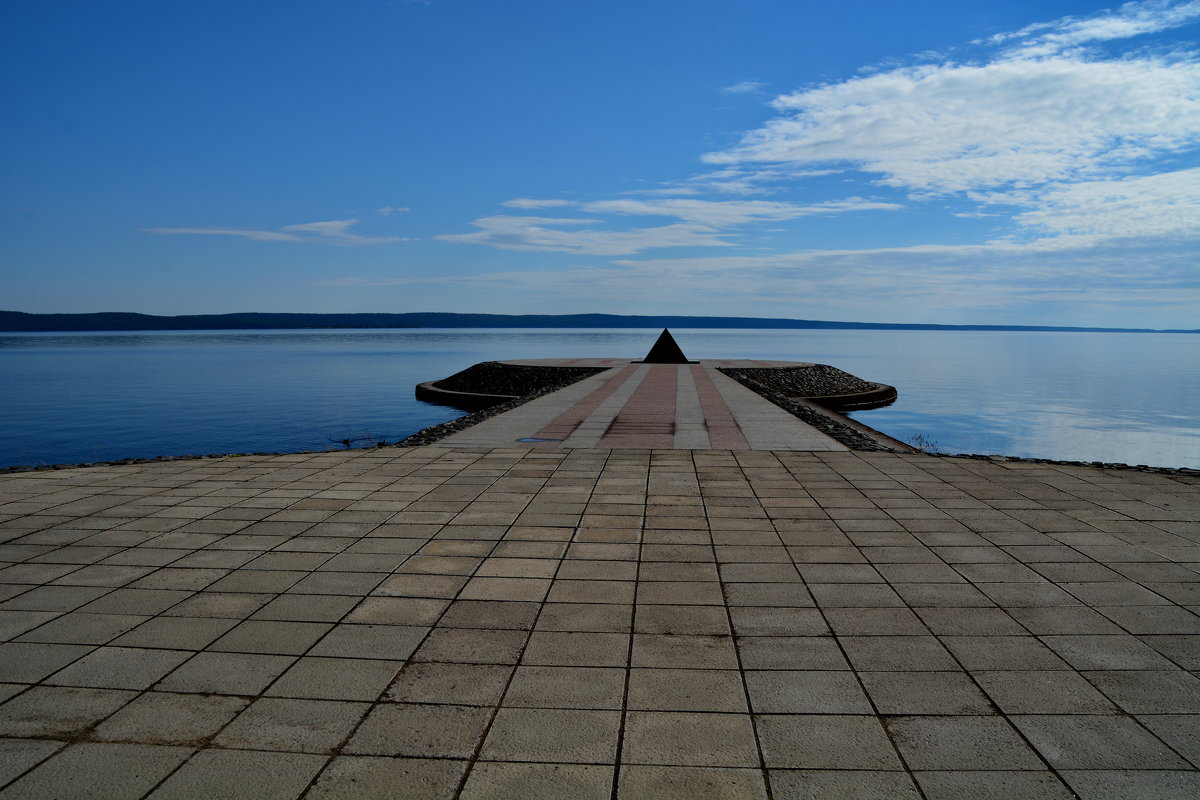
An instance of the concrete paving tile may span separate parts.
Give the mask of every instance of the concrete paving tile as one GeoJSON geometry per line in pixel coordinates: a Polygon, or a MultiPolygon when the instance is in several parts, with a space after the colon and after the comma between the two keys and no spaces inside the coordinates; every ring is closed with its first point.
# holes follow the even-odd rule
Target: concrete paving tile
{"type": "Polygon", "coordinates": [[[1033,634],[1037,635],[1072,634],[1120,634],[1124,631],[1110,620],[1092,609],[1081,606],[1073,607],[1012,608],[1005,610],[1033,634]]]}
{"type": "Polygon", "coordinates": [[[842,714],[870,714],[874,711],[855,675],[846,671],[825,671],[791,670],[761,671],[745,671],[745,679],[752,709],[755,713],[842,714]]]}
{"type": "Polygon", "coordinates": [[[811,584],[809,587],[818,607],[825,608],[867,607],[881,608],[906,606],[905,602],[892,587],[882,584],[833,583],[835,584],[811,584]]]}
{"type": "Polygon", "coordinates": [[[1075,800],[1075,795],[1054,774],[1047,772],[991,771],[922,771],[914,774],[927,800],[959,800],[966,797],[975,800],[1008,800],[1013,797],[1025,800],[1075,800]]]}
{"type": "MultiPolygon", "coordinates": [[[[0,610],[16,610],[39,611],[68,612],[84,606],[107,594],[112,590],[100,587],[38,586],[0,603],[0,610]]],[[[116,610],[111,613],[138,613],[116,610]]],[[[92,609],[91,613],[102,613],[101,610],[92,609]]]]}
{"type": "Polygon", "coordinates": [[[1134,636],[1124,634],[1120,635],[1063,635],[1043,636],[1039,639],[1072,667],[1078,670],[1168,670],[1176,668],[1174,664],[1134,636]]]}
{"type": "Polygon", "coordinates": [[[614,633],[561,632],[549,631],[534,631],[530,637],[522,659],[523,664],[554,666],[626,666],[631,638],[628,634],[614,633]]]}
{"type": "Polygon", "coordinates": [[[385,694],[385,699],[393,702],[439,704],[455,704],[485,706],[494,706],[499,704],[513,670],[512,666],[485,664],[471,664],[420,662],[407,665],[385,694]]]}
{"type": "Polygon", "coordinates": [[[296,655],[303,653],[334,626],[329,623],[252,620],[241,622],[209,646],[209,650],[221,652],[262,653],[296,655]]]}
{"type": "Polygon", "coordinates": [[[727,583],[749,582],[754,583],[772,582],[795,583],[800,583],[802,579],[796,567],[789,564],[759,563],[723,563],[719,565],[719,577],[727,583]]]}
{"type": "Polygon", "coordinates": [[[630,671],[627,708],[642,710],[726,712],[744,713],[748,710],[745,691],[740,673],[730,670],[692,669],[673,669],[661,668],[651,669],[635,668],[630,671]]]}
{"type": "Polygon", "coordinates": [[[7,784],[28,770],[49,757],[64,746],[63,742],[14,739],[2,739],[0,743],[0,785],[7,784]]]}
{"type": "Polygon", "coordinates": [[[912,770],[1043,770],[1046,766],[1006,721],[999,717],[981,716],[940,716],[936,717],[903,716],[886,718],[885,723],[889,734],[912,770]]]}
{"type": "Polygon", "coordinates": [[[387,660],[402,660],[411,656],[425,637],[430,628],[420,626],[340,624],[333,627],[307,654],[317,656],[387,660]]]}
{"type": "Polygon", "coordinates": [[[633,765],[621,767],[617,795],[624,800],[688,800],[699,797],[712,798],[716,800],[766,800],[768,795],[761,771],[742,768],[723,768],[648,766],[633,765]]]}
{"type": "Polygon", "coordinates": [[[359,602],[359,598],[350,596],[285,594],[276,597],[253,614],[252,618],[258,620],[312,622],[338,622],[359,602]]]}
{"type": "Polygon", "coordinates": [[[468,580],[465,576],[439,575],[397,574],[382,581],[370,594],[378,596],[452,598],[456,596],[468,580]]]}
{"type": "Polygon", "coordinates": [[[996,608],[916,608],[916,613],[932,632],[939,635],[984,635],[1003,636],[1022,635],[1026,633],[1026,629],[1004,610],[996,608]]]}
{"type": "MultiPolygon", "coordinates": [[[[529,635],[526,631],[510,630],[499,630],[485,631],[469,629],[450,629],[434,628],[413,656],[413,660],[464,663],[501,664],[516,664],[529,635]]],[[[596,635],[587,635],[590,639],[596,635]]]]}
{"type": "Polygon", "coordinates": [[[459,599],[468,600],[531,601],[539,602],[545,599],[551,583],[550,579],[532,578],[476,577],[470,579],[459,594],[459,599]]]}
{"type": "Polygon", "coordinates": [[[200,652],[161,680],[156,688],[160,691],[241,695],[257,695],[295,660],[293,656],[232,653],[200,652]]]}
{"type": "Polygon", "coordinates": [[[1172,605],[1150,605],[1148,606],[1097,606],[1096,610],[1128,631],[1135,634],[1200,634],[1200,617],[1184,608],[1172,605]]]}
{"type": "Polygon", "coordinates": [[[1126,670],[1122,671],[1090,671],[1082,673],[1091,683],[1113,701],[1124,711],[1135,714],[1170,713],[1182,712],[1191,713],[1200,713],[1200,680],[1190,673],[1178,670],[1126,670]]]}
{"type": "Polygon", "coordinates": [[[1137,716],[1139,722],[1176,751],[1187,759],[1195,766],[1200,766],[1200,715],[1190,714],[1150,714],[1137,716]]]}
{"type": "Polygon", "coordinates": [[[547,603],[542,606],[535,625],[536,630],[561,631],[626,632],[632,630],[633,605],[578,603],[547,603]]]}
{"type": "Polygon", "coordinates": [[[475,576],[502,577],[549,578],[554,577],[558,564],[557,560],[545,558],[515,558],[493,557],[485,560],[476,572],[475,576]]]}
{"type": "Polygon", "coordinates": [[[348,623],[430,626],[435,623],[449,604],[448,600],[432,598],[411,598],[370,597],[363,599],[343,620],[348,623]]]}
{"type": "Polygon", "coordinates": [[[46,679],[47,684],[114,689],[146,689],[189,658],[193,652],[104,646],[98,648],[46,679]]]}
{"type": "Polygon", "coordinates": [[[293,800],[299,797],[328,760],[326,756],[294,753],[227,750],[201,750],[150,795],[153,800],[190,800],[221,797],[225,800],[293,800]]]}
{"type": "Polygon", "coordinates": [[[367,712],[370,706],[366,703],[270,697],[256,700],[219,733],[213,741],[214,745],[224,748],[319,753],[329,753],[341,743],[367,712]]]}
{"type": "Polygon", "coordinates": [[[112,641],[112,646],[177,649],[184,650],[202,650],[237,624],[236,620],[217,618],[191,617],[169,617],[161,616],[148,619],[137,627],[112,641]]]}
{"type": "Polygon", "coordinates": [[[1188,798],[1200,795],[1200,772],[1160,771],[1140,769],[1136,770],[1107,770],[1063,771],[1059,773],[1081,800],[1121,800],[1125,798],[1154,798],[1158,800],[1172,800],[1176,798],[1188,798]]]}
{"type": "MultiPolygon", "coordinates": [[[[813,597],[802,583],[726,583],[724,587],[726,600],[729,606],[753,606],[766,607],[771,606],[795,608],[800,607],[811,607],[815,605],[813,597]]],[[[639,592],[644,591],[645,587],[639,587],[639,592]]]]}
{"type": "Polygon", "coordinates": [[[928,630],[914,612],[905,608],[835,608],[825,610],[824,615],[833,631],[840,636],[867,635],[927,635],[928,630]]]}
{"type": "Polygon", "coordinates": [[[625,604],[633,603],[634,599],[635,582],[631,581],[607,580],[570,580],[561,578],[554,581],[546,598],[549,602],[625,604]]]}
{"type": "Polygon", "coordinates": [[[1075,671],[1034,670],[1030,671],[989,671],[975,672],[974,677],[1002,711],[1008,714],[1028,713],[1065,714],[1118,714],[1117,707],[1075,671]]]}
{"type": "Polygon", "coordinates": [[[786,770],[772,768],[769,772],[773,796],[778,800],[822,800],[836,798],[841,800],[915,800],[920,796],[907,773],[896,771],[786,770]]]}
{"type": "Polygon", "coordinates": [[[676,605],[638,605],[636,611],[634,621],[634,631],[638,633],[699,635],[726,635],[730,633],[729,619],[724,608],[708,606],[676,605]]]}
{"type": "Polygon", "coordinates": [[[810,636],[827,634],[829,631],[821,612],[814,608],[744,607],[729,607],[729,615],[732,621],[735,634],[739,636],[810,636]]]}
{"type": "Polygon", "coordinates": [[[839,637],[839,641],[844,648],[851,663],[857,671],[956,671],[961,668],[959,664],[934,636],[855,636],[851,637],[839,637]]]}
{"type": "Polygon", "coordinates": [[[242,619],[248,617],[272,599],[275,595],[262,593],[231,593],[200,591],[164,612],[163,616],[208,617],[242,619]]]}
{"type": "Polygon", "coordinates": [[[625,670],[617,668],[542,666],[523,665],[516,669],[503,702],[506,707],[590,709],[622,709],[625,689],[625,670]]]}
{"type": "Polygon", "coordinates": [[[964,672],[927,672],[903,671],[899,672],[860,672],[859,676],[879,713],[885,715],[960,715],[995,714],[995,709],[964,672]]]}
{"type": "Polygon", "coordinates": [[[63,615],[58,612],[48,611],[11,611],[0,611],[0,641],[6,641],[17,637],[63,615]]]}
{"type": "Polygon", "coordinates": [[[427,758],[470,758],[482,737],[492,712],[489,708],[465,706],[388,703],[374,707],[342,750],[349,754],[382,755],[427,758]]]}
{"type": "Polygon", "coordinates": [[[136,692],[128,691],[67,687],[36,686],[6,702],[0,709],[0,735],[18,737],[51,737],[70,738],[80,734],[127,704],[136,696],[136,692]]]}
{"type": "Polygon", "coordinates": [[[192,748],[100,743],[80,743],[67,748],[23,776],[4,791],[3,796],[7,798],[95,797],[133,800],[142,796],[192,754],[192,748]]]}
{"type": "Polygon", "coordinates": [[[750,715],[644,711],[627,712],[622,754],[622,764],[716,767],[759,767],[759,761],[750,715]]]}
{"type": "Polygon", "coordinates": [[[480,752],[480,759],[487,761],[527,761],[534,762],[612,764],[616,759],[620,715],[618,711],[502,708],[497,714],[480,752]]]}
{"type": "Polygon", "coordinates": [[[35,683],[40,681],[95,649],[92,645],[78,645],[10,642],[0,645],[0,674],[8,681],[28,683],[35,683]]]}
{"type": "Polygon", "coordinates": [[[846,670],[851,669],[834,638],[823,636],[783,637],[742,637],[735,639],[743,669],[765,669],[846,670]]]}
{"type": "Polygon", "coordinates": [[[690,636],[647,634],[634,634],[631,666],[661,668],[738,669],[738,658],[733,639],[727,636],[690,636]]]}
{"type": "Polygon", "coordinates": [[[541,604],[529,602],[459,600],[451,604],[438,622],[441,628],[513,629],[520,630],[528,630],[532,628],[541,608],[541,604]]]}
{"type": "Polygon", "coordinates": [[[986,670],[1060,670],[1068,668],[1066,663],[1052,650],[1031,636],[940,636],[941,641],[955,656],[965,669],[973,671],[986,670]]]}
{"type": "Polygon", "coordinates": [[[111,717],[100,724],[90,736],[97,741],[131,742],[150,744],[200,746],[247,706],[249,701],[242,698],[217,695],[197,695],[148,692],[139,696],[111,717]]]}
{"type": "Polygon", "coordinates": [[[453,800],[468,762],[455,760],[410,758],[389,758],[365,756],[339,756],[332,759],[305,796],[309,800],[391,800],[398,797],[419,797],[431,800],[453,800]]]}
{"type": "Polygon", "coordinates": [[[374,701],[383,693],[403,665],[404,661],[346,658],[301,657],[264,692],[269,696],[316,699],[358,701],[374,701]]]}
{"type": "Polygon", "coordinates": [[[1189,769],[1190,765],[1161,741],[1131,718],[1111,715],[1016,715],[1009,718],[1055,769],[1189,769]]]}
{"type": "Polygon", "coordinates": [[[757,717],[759,737],[766,766],[770,768],[835,769],[900,770],[901,764],[878,719],[872,716],[827,715],[823,714],[791,714],[787,715],[765,715],[757,717]]]}

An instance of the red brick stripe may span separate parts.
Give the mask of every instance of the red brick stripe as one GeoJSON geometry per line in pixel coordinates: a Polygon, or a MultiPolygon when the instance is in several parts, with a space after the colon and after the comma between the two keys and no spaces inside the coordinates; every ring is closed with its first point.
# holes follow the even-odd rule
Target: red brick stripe
{"type": "Polygon", "coordinates": [[[709,437],[711,449],[726,449],[749,450],[749,445],[728,407],[708,373],[701,365],[693,365],[691,369],[709,437]]]}
{"type": "Polygon", "coordinates": [[[595,446],[599,448],[672,448],[674,444],[677,371],[677,365],[652,365],[649,369],[641,383],[622,408],[606,433],[595,446]]]}

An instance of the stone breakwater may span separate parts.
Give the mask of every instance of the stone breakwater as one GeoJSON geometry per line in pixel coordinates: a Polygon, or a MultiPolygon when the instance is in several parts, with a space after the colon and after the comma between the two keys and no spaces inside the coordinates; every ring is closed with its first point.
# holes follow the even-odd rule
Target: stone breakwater
{"type": "MultiPolygon", "coordinates": [[[[761,383],[731,375],[729,376],[767,400],[853,450],[871,452],[913,452],[913,448],[876,432],[873,436],[865,426],[855,426],[851,420],[816,406],[802,399],[782,394],[761,383]]],[[[721,370],[727,373],[732,370],[721,370]]]]}
{"type": "Polygon", "coordinates": [[[450,392],[473,395],[475,407],[486,406],[479,410],[443,423],[423,429],[398,442],[395,446],[418,446],[430,444],[532,400],[563,388],[606,369],[604,368],[576,367],[549,367],[505,364],[498,362],[482,362],[445,379],[418,386],[417,397],[460,407],[446,399],[447,395],[437,395],[421,388],[427,386],[450,392]]]}
{"type": "Polygon", "coordinates": [[[418,385],[416,392],[419,399],[469,410],[489,409],[498,404],[521,398],[528,399],[566,386],[604,370],[604,368],[583,367],[520,365],[491,361],[479,363],[446,378],[418,385]]]}
{"type": "Polygon", "coordinates": [[[837,368],[822,364],[809,364],[790,367],[743,368],[718,368],[725,374],[747,387],[765,396],[771,394],[789,398],[804,398],[833,409],[862,409],[879,407],[891,403],[896,397],[895,387],[866,381],[837,368]]]}

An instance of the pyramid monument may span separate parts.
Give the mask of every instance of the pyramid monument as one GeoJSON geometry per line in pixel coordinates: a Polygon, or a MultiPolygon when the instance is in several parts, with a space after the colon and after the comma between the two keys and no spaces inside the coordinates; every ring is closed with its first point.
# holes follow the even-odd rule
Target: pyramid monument
{"type": "Polygon", "coordinates": [[[641,363],[654,364],[684,364],[691,363],[687,358],[668,330],[664,329],[657,340],[641,363]]]}

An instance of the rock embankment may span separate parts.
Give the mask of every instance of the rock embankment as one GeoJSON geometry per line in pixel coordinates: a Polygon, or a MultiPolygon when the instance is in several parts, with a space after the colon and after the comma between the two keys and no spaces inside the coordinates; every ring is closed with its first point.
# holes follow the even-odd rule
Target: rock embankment
{"type": "Polygon", "coordinates": [[[491,361],[479,363],[446,378],[432,382],[435,388],[442,390],[513,398],[522,397],[552,387],[556,390],[602,371],[604,368],[521,365],[491,361]]]}
{"type": "Polygon", "coordinates": [[[401,446],[420,446],[430,444],[532,400],[572,384],[606,369],[602,367],[557,367],[505,364],[501,362],[482,362],[444,379],[428,384],[441,393],[422,390],[424,385],[416,387],[418,398],[466,409],[479,409],[464,416],[418,431],[397,444],[401,446]],[[457,398],[449,393],[460,393],[457,398]]]}
{"type": "Polygon", "coordinates": [[[832,366],[820,364],[791,367],[751,368],[721,368],[720,371],[744,384],[752,382],[762,385],[773,391],[786,396],[811,398],[824,396],[845,395],[872,391],[878,385],[866,381],[832,366]]]}

